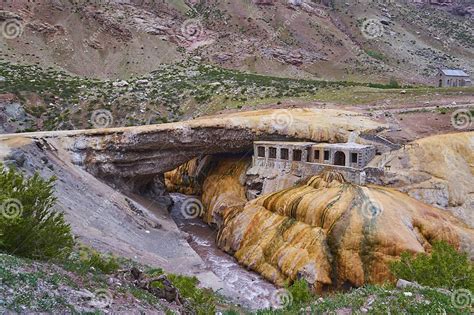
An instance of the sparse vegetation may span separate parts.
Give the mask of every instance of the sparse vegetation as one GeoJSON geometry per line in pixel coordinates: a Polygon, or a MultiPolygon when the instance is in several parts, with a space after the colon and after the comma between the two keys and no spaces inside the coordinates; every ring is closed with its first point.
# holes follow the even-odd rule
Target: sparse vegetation
{"type": "Polygon", "coordinates": [[[100,271],[105,274],[110,274],[116,272],[120,267],[118,259],[115,256],[111,255],[106,256],[93,249],[83,245],[79,249],[79,253],[81,262],[80,266],[82,269],[82,271],[87,271],[93,268],[100,271]]]}
{"type": "MultiPolygon", "coordinates": [[[[212,313],[215,313],[215,311],[217,300],[215,293],[208,289],[202,289],[198,287],[199,282],[197,278],[174,274],[167,274],[168,278],[179,291],[181,295],[189,300],[193,309],[199,315],[204,315],[212,313]]],[[[146,274],[155,277],[164,274],[164,271],[161,269],[149,269],[146,274]]],[[[162,285],[159,283],[155,283],[152,285],[158,286],[162,285]]]]}
{"type": "Polygon", "coordinates": [[[467,253],[460,253],[450,245],[444,242],[436,242],[433,246],[431,254],[419,254],[415,256],[408,253],[403,253],[400,260],[391,264],[391,271],[397,278],[401,278],[412,281],[416,281],[417,283],[435,288],[460,289],[467,289],[474,293],[474,265],[468,257],[467,253]]]}
{"type": "Polygon", "coordinates": [[[369,55],[371,57],[381,61],[385,60],[385,56],[381,53],[377,51],[371,50],[366,50],[367,55],[369,55]]]}
{"type": "Polygon", "coordinates": [[[308,314],[317,314],[345,312],[350,312],[353,314],[385,314],[389,313],[406,314],[438,314],[446,312],[448,314],[470,314],[469,307],[462,309],[452,304],[450,292],[441,292],[438,290],[430,288],[420,288],[398,289],[391,285],[367,285],[361,288],[353,289],[348,292],[340,292],[320,297],[314,297],[310,303],[303,304],[293,303],[281,309],[275,310],[270,309],[257,312],[256,315],[287,315],[298,314],[305,312],[308,314]]]}
{"type": "MultiPolygon", "coordinates": [[[[68,258],[54,263],[45,263],[0,253],[0,277],[2,281],[0,288],[0,309],[21,312],[25,310],[37,312],[70,312],[75,313],[92,312],[101,313],[101,307],[96,305],[106,296],[109,304],[115,301],[129,301],[122,310],[126,312],[133,312],[140,308],[146,312],[170,311],[166,303],[147,291],[136,287],[131,283],[124,282],[118,278],[117,270],[104,272],[101,267],[103,263],[97,264],[83,258],[82,247],[75,250],[68,258]],[[136,302],[129,302],[133,296],[136,302]],[[114,279],[113,284],[109,279],[114,279]]],[[[173,283],[178,288],[183,297],[189,300],[192,310],[199,314],[209,314],[209,310],[215,309],[218,298],[212,291],[198,288],[198,282],[196,278],[173,275],[167,275],[173,283]]],[[[130,260],[114,258],[114,265],[123,269],[128,269],[134,266],[147,269],[130,260]]],[[[95,260],[110,261],[110,257],[95,252],[95,260]]],[[[148,268],[152,275],[163,274],[162,270],[148,268]]]]}
{"type": "MultiPolygon", "coordinates": [[[[352,86],[367,86],[367,84],[341,81],[325,81],[294,79],[267,76],[226,69],[198,62],[192,59],[171,65],[163,65],[145,77],[116,82],[95,80],[71,76],[51,68],[45,70],[37,66],[14,65],[6,62],[0,63],[0,76],[7,78],[0,88],[0,93],[13,93],[21,97],[26,92],[37,94],[48,105],[43,105],[25,108],[28,114],[44,120],[44,130],[91,128],[90,118],[93,111],[97,109],[107,109],[114,115],[109,126],[136,125],[180,120],[186,113],[192,112],[194,117],[229,107],[236,107],[257,102],[267,102],[284,98],[314,97],[320,91],[331,89],[339,90],[352,86]],[[142,108],[137,111],[136,102],[142,102],[142,108]]],[[[399,85],[369,84],[369,86],[380,88],[393,88],[399,85]]]]}

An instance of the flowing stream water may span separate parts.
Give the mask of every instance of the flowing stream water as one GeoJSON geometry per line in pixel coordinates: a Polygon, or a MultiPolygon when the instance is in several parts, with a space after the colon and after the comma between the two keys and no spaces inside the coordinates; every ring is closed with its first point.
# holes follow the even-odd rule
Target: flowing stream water
{"type": "Polygon", "coordinates": [[[231,290],[235,292],[237,300],[244,306],[253,309],[267,308],[271,306],[272,297],[276,294],[278,288],[254,272],[250,271],[239,265],[235,258],[219,249],[215,243],[217,232],[212,229],[199,218],[193,219],[187,219],[182,214],[182,204],[189,196],[173,192],[172,196],[174,203],[171,214],[180,229],[191,236],[189,244],[203,260],[208,268],[224,282],[226,283],[231,290]]]}

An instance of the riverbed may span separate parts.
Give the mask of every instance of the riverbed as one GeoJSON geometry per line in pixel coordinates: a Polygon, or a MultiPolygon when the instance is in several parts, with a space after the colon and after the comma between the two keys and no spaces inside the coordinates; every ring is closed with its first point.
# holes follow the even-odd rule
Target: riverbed
{"type": "Polygon", "coordinates": [[[235,292],[235,298],[241,305],[255,310],[270,307],[272,298],[277,289],[274,285],[267,281],[255,272],[250,271],[239,265],[235,258],[221,250],[217,247],[215,242],[217,231],[214,230],[199,218],[187,218],[182,215],[182,205],[184,201],[191,197],[173,192],[172,196],[174,203],[171,214],[180,229],[189,235],[188,241],[190,245],[202,259],[205,263],[207,268],[228,285],[229,289],[235,292]]]}

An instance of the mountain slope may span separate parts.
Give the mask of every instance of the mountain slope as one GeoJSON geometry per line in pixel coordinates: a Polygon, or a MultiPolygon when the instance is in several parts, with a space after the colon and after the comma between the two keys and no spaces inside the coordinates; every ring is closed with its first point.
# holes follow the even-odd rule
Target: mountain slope
{"type": "MultiPolygon", "coordinates": [[[[438,66],[459,67],[474,70],[473,21],[467,13],[463,16],[450,13],[455,8],[442,9],[432,6],[418,7],[395,0],[386,5],[364,1],[329,1],[318,4],[306,0],[302,5],[290,5],[287,0],[269,1],[242,0],[227,2],[210,0],[196,1],[112,1],[107,4],[77,4],[64,0],[43,0],[33,3],[21,0],[2,4],[1,9],[10,12],[3,15],[2,21],[16,21],[12,39],[1,37],[0,44],[3,58],[12,62],[37,63],[43,66],[58,66],[77,74],[96,77],[121,78],[145,74],[162,64],[196,55],[207,61],[231,68],[281,76],[359,80],[388,81],[391,75],[410,82],[428,83],[438,66]],[[254,4],[263,2],[271,4],[254,4]]],[[[469,9],[467,4],[459,4],[460,11],[469,9]]]]}

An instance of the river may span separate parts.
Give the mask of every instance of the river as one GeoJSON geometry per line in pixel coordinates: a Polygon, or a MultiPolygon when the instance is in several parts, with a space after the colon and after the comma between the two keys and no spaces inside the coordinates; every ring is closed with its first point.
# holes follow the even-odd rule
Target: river
{"type": "Polygon", "coordinates": [[[215,242],[217,231],[212,229],[199,218],[191,219],[185,218],[181,213],[182,204],[189,196],[176,193],[171,193],[174,203],[171,214],[180,229],[190,235],[189,244],[202,259],[205,263],[207,268],[228,285],[229,289],[235,292],[235,298],[239,301],[242,306],[250,308],[254,310],[271,307],[271,298],[277,290],[275,286],[256,273],[248,270],[239,265],[235,258],[219,249],[215,242]]]}

